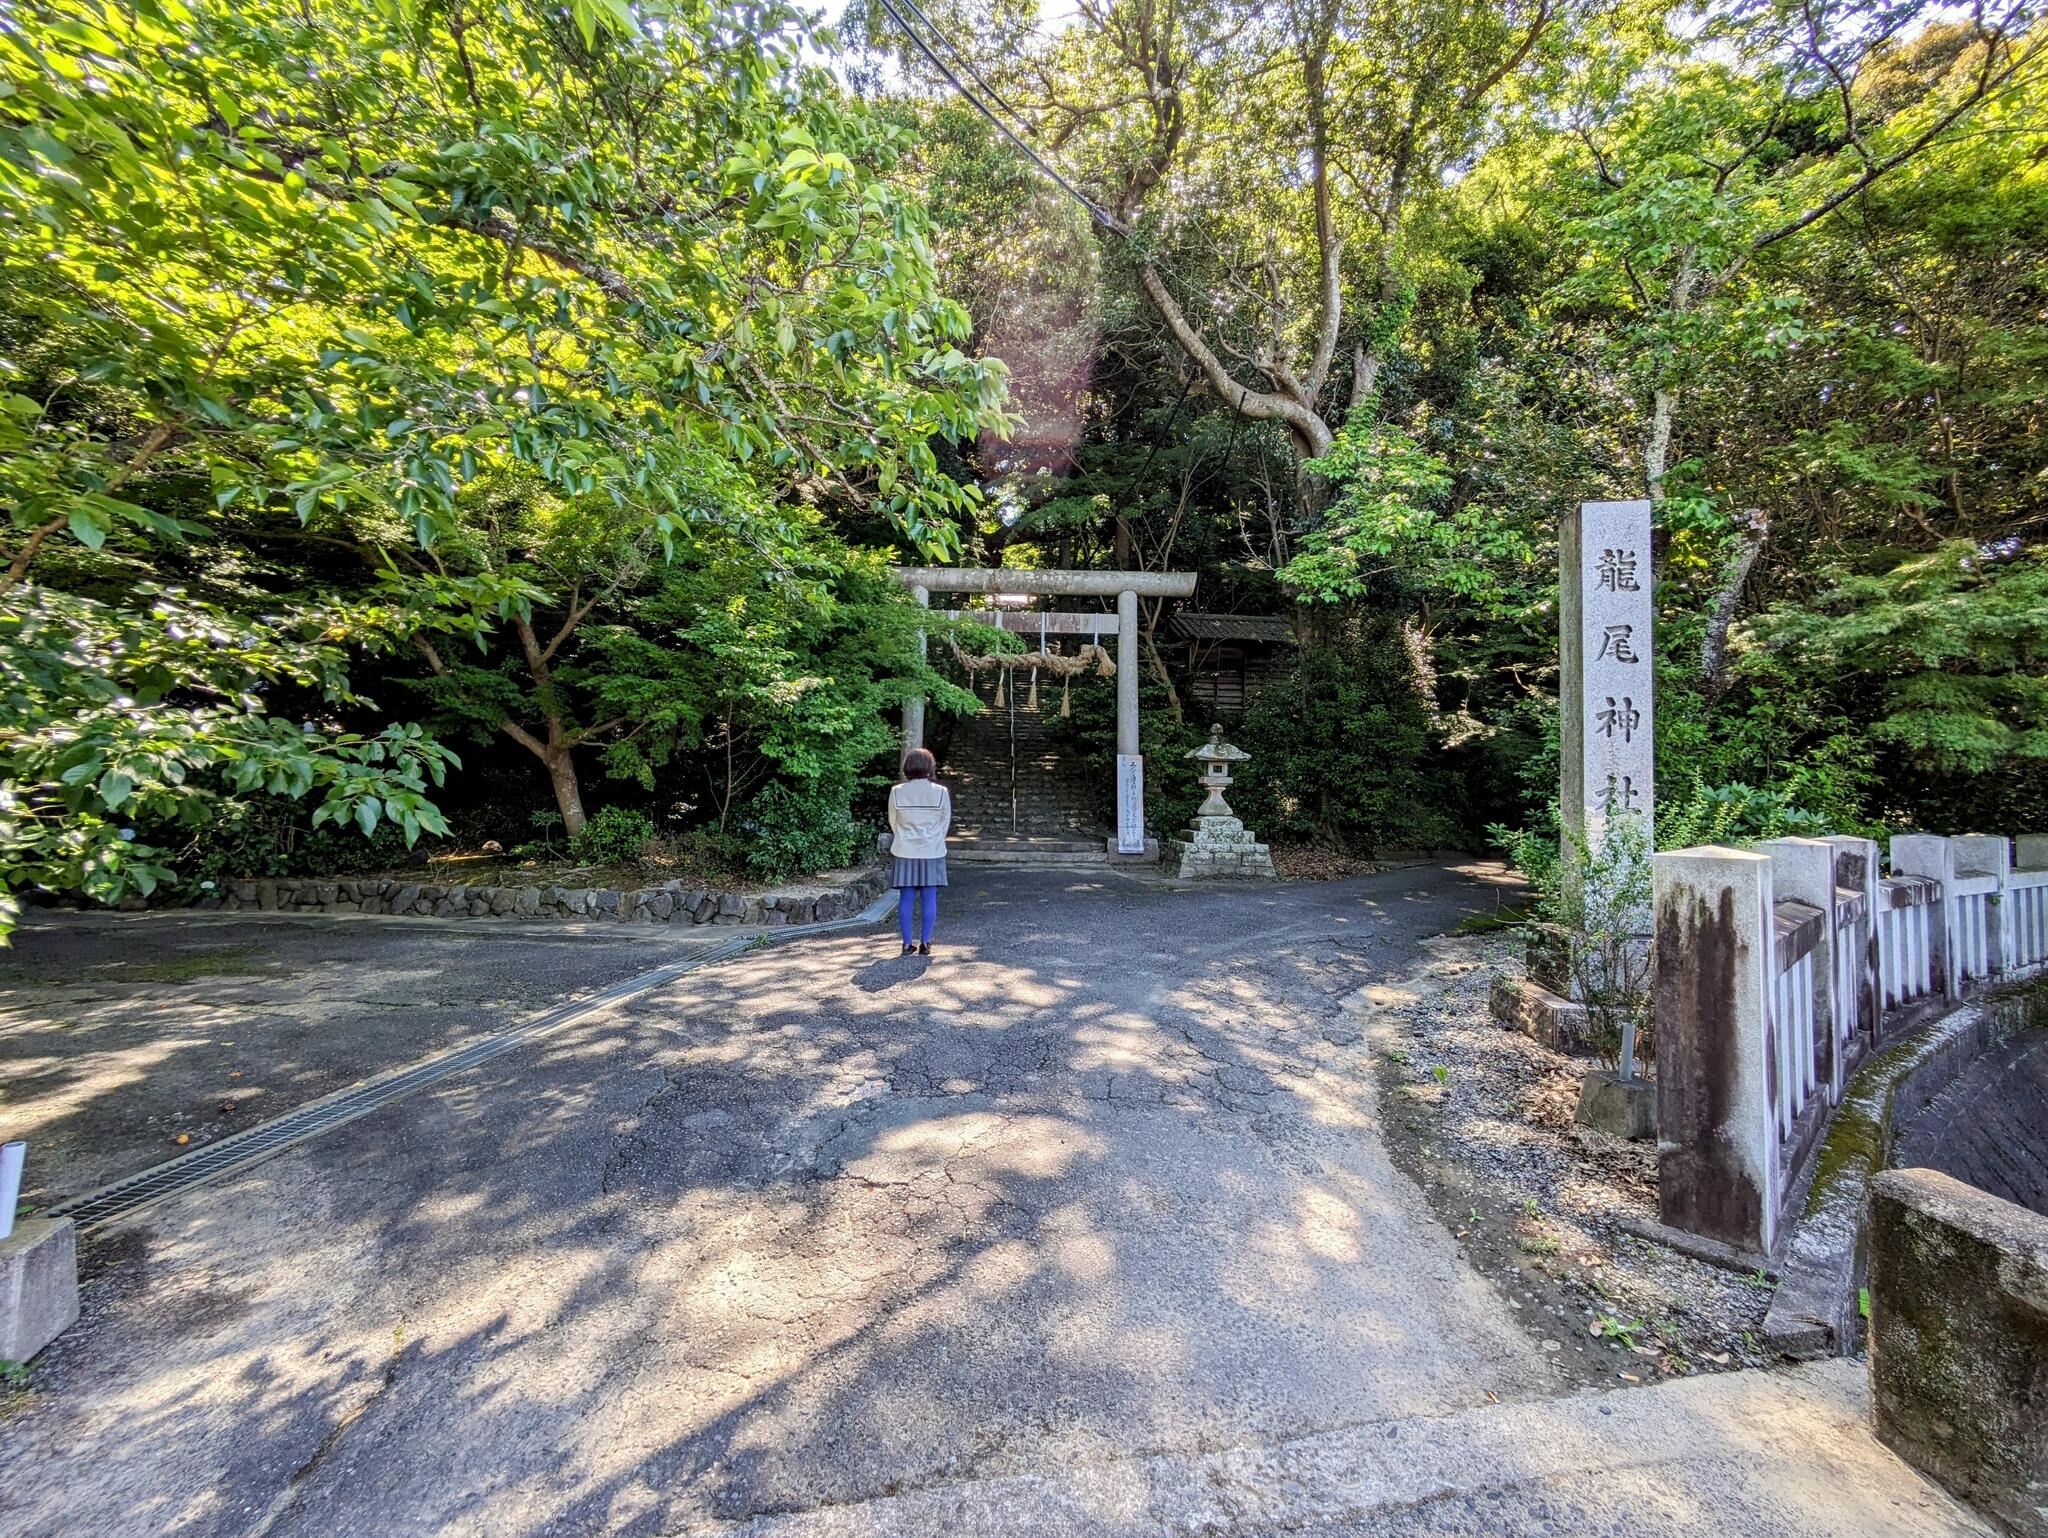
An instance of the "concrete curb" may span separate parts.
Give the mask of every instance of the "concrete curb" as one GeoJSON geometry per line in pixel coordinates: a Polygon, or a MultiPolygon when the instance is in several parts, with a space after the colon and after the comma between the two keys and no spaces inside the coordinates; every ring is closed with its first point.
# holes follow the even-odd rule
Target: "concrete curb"
{"type": "Polygon", "coordinates": [[[1797,1360],[1856,1351],[1862,1332],[1858,1293],[1867,1270],[1866,1237],[1871,1181],[1888,1166],[1902,1129],[1979,1056],[2023,1029],[2048,1028],[2048,981],[2035,979],[1970,1002],[1922,1026],[1878,1053],[1856,1071],[1812,1161],[1812,1179],[1801,1216],[1776,1256],[1780,1284],[1763,1324],[1764,1339],[1776,1350],[1797,1360]]]}
{"type": "Polygon", "coordinates": [[[485,920],[594,922],[599,924],[708,925],[755,928],[809,925],[834,921],[858,910],[885,886],[887,872],[879,862],[856,868],[851,879],[829,887],[800,882],[757,892],[686,886],[680,879],[633,889],[580,887],[555,884],[498,884],[419,881],[399,877],[242,879],[228,882],[222,890],[188,905],[191,911],[241,913],[298,911],[319,914],[485,920]]]}

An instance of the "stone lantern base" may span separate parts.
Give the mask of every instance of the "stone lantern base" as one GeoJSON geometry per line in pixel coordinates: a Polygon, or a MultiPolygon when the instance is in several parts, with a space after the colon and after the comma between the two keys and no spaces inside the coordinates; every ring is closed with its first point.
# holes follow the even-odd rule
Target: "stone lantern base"
{"type": "Polygon", "coordinates": [[[1198,816],[1186,839],[1170,841],[1169,852],[1178,862],[1178,876],[1182,879],[1233,878],[1278,879],[1268,846],[1260,842],[1235,815],[1198,816]]]}

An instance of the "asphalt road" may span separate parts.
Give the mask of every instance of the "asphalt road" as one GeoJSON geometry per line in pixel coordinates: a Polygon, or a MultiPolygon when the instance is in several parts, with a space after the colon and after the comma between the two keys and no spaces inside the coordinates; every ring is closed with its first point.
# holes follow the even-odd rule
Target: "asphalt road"
{"type": "MultiPolygon", "coordinates": [[[[37,1393],[0,1426],[0,1534],[283,1538],[703,1533],[1381,1532],[1343,1516],[1344,1469],[1402,1469],[1458,1532],[1489,1532],[1483,1502],[1391,1448],[1443,1426],[1466,1478],[1519,1477],[1517,1531],[1546,1531],[1580,1465],[1645,1466],[1634,1436],[1601,1443],[1607,1410],[1556,1397],[1544,1359],[1380,1149],[1371,1075],[1342,996],[1411,969],[1418,940],[1495,901],[1484,873],[1420,868],[1330,885],[1187,891],[1104,873],[962,872],[931,961],[898,958],[888,931],[810,936],[698,971],[221,1183],[113,1225],[90,1248],[85,1320],[39,1361],[37,1393]],[[1304,1527],[1281,1508],[1286,1490],[1324,1514],[1304,1527]]],[[[1691,1483],[1657,1486],[1658,1514],[1690,1519],[1757,1450],[1732,1434],[1760,1427],[1789,1448],[1820,1414],[1854,1443],[1808,1511],[1758,1493],[1774,1533],[1962,1531],[1926,1520],[1926,1488],[1901,1486],[1838,1383],[1820,1412],[1733,1399],[1645,1412],[1668,1448],[1705,1446],[1691,1483]]],[[[1411,1532],[1427,1510],[1379,1474],[1372,1488],[1398,1494],[1411,1532]]],[[[1636,1511],[1616,1473],[1601,1499],[1636,1511]]]]}
{"type": "Polygon", "coordinates": [[[33,916],[0,959],[0,1133],[31,1143],[23,1197],[39,1207],[77,1196],[373,1075],[732,937],[733,932],[418,920],[158,913],[135,915],[46,913],[33,916]]]}

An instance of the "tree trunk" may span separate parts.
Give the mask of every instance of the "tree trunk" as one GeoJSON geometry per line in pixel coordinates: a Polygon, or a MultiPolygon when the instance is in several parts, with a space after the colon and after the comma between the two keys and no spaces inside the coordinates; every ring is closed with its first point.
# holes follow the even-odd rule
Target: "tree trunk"
{"type": "Polygon", "coordinates": [[[1673,391],[1660,387],[1653,390],[1653,406],[1651,424],[1646,444],[1644,464],[1648,494],[1653,502],[1662,502],[1662,480],[1666,472],[1675,413],[1676,397],[1673,391]]]}
{"type": "MultiPolygon", "coordinates": [[[[1679,392],[1666,380],[1660,378],[1653,387],[1651,422],[1645,446],[1644,469],[1648,495],[1652,503],[1661,503],[1664,497],[1662,483],[1667,471],[1679,392]]],[[[1689,248],[1682,257],[1670,291],[1669,313],[1681,317],[1689,312],[1697,291],[1699,276],[1696,253],[1689,248]]]]}
{"type": "Polygon", "coordinates": [[[1739,609],[1743,589],[1768,536],[1769,522],[1761,509],[1751,509],[1739,543],[1724,569],[1722,582],[1710,615],[1702,646],[1702,670],[1705,688],[1710,697],[1718,697],[1728,685],[1727,646],[1728,635],[1739,609]]]}
{"type": "Polygon", "coordinates": [[[543,756],[567,836],[573,838],[585,826],[586,818],[580,796],[580,786],[571,750],[564,747],[551,747],[543,756]]]}

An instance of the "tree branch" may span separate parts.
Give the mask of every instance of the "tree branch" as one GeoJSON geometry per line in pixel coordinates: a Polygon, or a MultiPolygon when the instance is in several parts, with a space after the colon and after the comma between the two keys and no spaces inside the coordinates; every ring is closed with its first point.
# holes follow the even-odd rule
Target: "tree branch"
{"type": "Polygon", "coordinates": [[[1335,437],[1317,413],[1289,396],[1254,390],[1236,381],[1189,321],[1150,262],[1141,262],[1138,270],[1143,287],[1183,349],[1190,355],[1220,399],[1244,416],[1254,419],[1277,419],[1289,427],[1315,457],[1326,453],[1335,437]]]}

